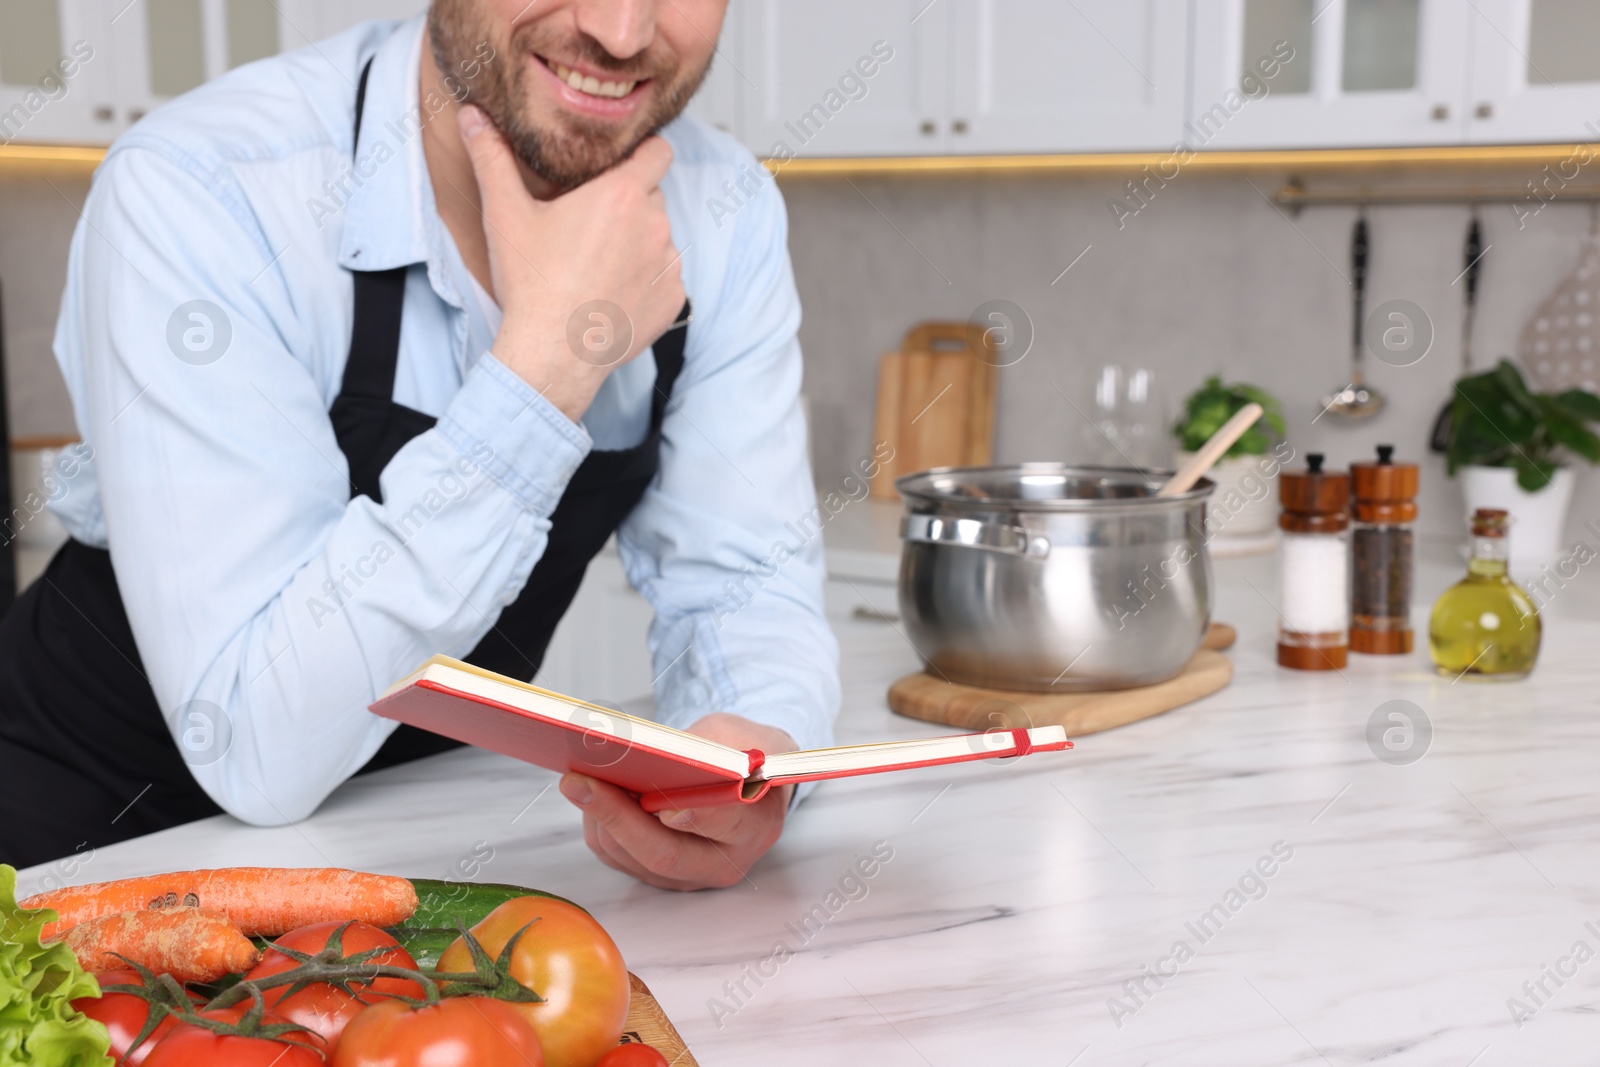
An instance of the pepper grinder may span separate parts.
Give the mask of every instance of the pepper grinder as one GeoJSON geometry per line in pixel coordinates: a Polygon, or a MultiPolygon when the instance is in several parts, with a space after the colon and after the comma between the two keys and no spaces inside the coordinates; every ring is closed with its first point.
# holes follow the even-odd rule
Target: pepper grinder
{"type": "Polygon", "coordinates": [[[1346,666],[1349,643],[1348,543],[1350,480],[1348,473],[1323,471],[1324,454],[1310,453],[1305,471],[1282,472],[1279,479],[1281,506],[1279,525],[1283,533],[1280,559],[1277,661],[1280,666],[1301,670],[1334,670],[1346,666]]]}
{"type": "Polygon", "coordinates": [[[1413,525],[1417,516],[1418,465],[1393,462],[1393,445],[1378,445],[1377,461],[1352,464],[1351,475],[1354,498],[1352,609],[1349,649],[1358,653],[1394,655],[1411,653],[1414,639],[1410,615],[1414,550],[1413,525]]]}

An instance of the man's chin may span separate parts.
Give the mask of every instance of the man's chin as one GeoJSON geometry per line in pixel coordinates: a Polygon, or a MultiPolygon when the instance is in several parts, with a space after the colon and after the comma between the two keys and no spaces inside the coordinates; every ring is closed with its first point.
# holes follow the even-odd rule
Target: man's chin
{"type": "Polygon", "coordinates": [[[639,87],[645,95],[631,115],[611,117],[586,114],[562,106],[560,101],[520,85],[522,106],[503,123],[494,110],[487,109],[526,166],[537,176],[561,189],[571,189],[604,173],[632,154],[639,144],[680,113],[699,81],[652,81],[639,87]]]}
{"type": "Polygon", "coordinates": [[[522,160],[535,174],[558,187],[570,189],[599,176],[627,158],[649,132],[620,134],[613,130],[600,131],[587,124],[563,123],[560,131],[553,135],[543,131],[528,138],[518,138],[515,147],[522,160]]]}

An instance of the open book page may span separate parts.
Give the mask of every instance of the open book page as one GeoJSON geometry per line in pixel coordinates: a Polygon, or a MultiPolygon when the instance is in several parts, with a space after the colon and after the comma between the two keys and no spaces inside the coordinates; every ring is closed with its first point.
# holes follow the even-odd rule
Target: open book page
{"type": "Polygon", "coordinates": [[[762,755],[760,761],[745,752],[648,720],[572,698],[441,656],[433,658],[371,705],[373,712],[552,770],[588,774],[646,798],[646,810],[656,810],[671,797],[674,803],[713,804],[756,799],[771,785],[916,767],[980,760],[1071,748],[1063,727],[1050,726],[762,755]]]}
{"type": "MultiPolygon", "coordinates": [[[[769,782],[846,774],[856,771],[893,768],[976,759],[1003,757],[1016,752],[1017,739],[1013,731],[998,730],[981,733],[770,754],[752,776],[769,782]]],[[[1067,737],[1063,726],[1047,726],[1027,730],[1029,744],[1036,749],[1065,748],[1067,737]]]]}
{"type": "Polygon", "coordinates": [[[572,726],[577,729],[635,747],[657,750],[744,776],[750,773],[750,758],[745,752],[648,720],[511,679],[450,657],[436,656],[386,691],[385,698],[419,682],[429,682],[572,726]]]}

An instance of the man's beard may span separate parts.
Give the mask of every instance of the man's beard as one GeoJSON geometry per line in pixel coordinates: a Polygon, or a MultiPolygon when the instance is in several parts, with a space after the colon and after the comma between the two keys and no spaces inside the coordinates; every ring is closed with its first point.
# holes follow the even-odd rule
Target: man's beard
{"type": "Polygon", "coordinates": [[[507,43],[482,12],[483,0],[434,0],[428,16],[430,42],[436,64],[460,100],[482,108],[522,162],[539,177],[565,190],[594,178],[624,159],[643,141],[681,113],[705,76],[707,65],[685,73],[670,55],[659,55],[652,49],[626,60],[618,60],[586,34],[567,40],[541,32],[538,21],[517,27],[507,43]],[[529,80],[540,75],[529,68],[530,53],[583,63],[620,81],[653,79],[654,98],[643,123],[618,136],[614,125],[566,113],[555,128],[538,128],[528,114],[529,80]],[[484,41],[495,47],[493,58],[484,63],[478,55],[484,41]],[[477,75],[469,80],[462,72],[471,69],[476,59],[477,75]]]}

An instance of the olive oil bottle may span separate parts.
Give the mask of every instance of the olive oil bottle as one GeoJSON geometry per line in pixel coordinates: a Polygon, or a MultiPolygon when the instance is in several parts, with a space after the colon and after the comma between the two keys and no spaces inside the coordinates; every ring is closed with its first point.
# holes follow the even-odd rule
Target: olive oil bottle
{"type": "Polygon", "coordinates": [[[1499,509],[1477,509],[1471,520],[1472,546],[1466,577],[1442,594],[1433,607],[1429,632],[1431,655],[1438,673],[1454,678],[1513,679],[1525,677],[1535,664],[1541,641],[1541,622],[1534,601],[1508,576],[1507,512],[1499,509]]]}

